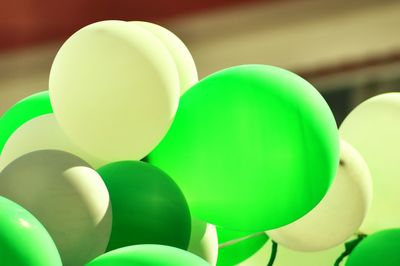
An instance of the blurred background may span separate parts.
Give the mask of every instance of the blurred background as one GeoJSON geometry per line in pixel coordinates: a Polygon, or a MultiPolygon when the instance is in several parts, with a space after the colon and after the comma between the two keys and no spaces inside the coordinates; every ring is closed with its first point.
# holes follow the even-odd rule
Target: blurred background
{"type": "Polygon", "coordinates": [[[307,0],[302,1],[280,0],[168,0],[138,1],[116,0],[72,0],[66,1],[38,0],[17,0],[9,1],[1,0],[0,19],[0,115],[20,99],[33,93],[47,89],[49,72],[52,61],[58,49],[66,38],[80,28],[95,21],[110,19],[128,20],[143,20],[157,23],[171,30],[185,42],[194,57],[201,78],[223,68],[241,64],[255,63],[279,66],[298,73],[317,87],[331,106],[339,124],[354,105],[369,97],[386,91],[396,91],[400,89],[400,1],[392,0],[307,0]]]}

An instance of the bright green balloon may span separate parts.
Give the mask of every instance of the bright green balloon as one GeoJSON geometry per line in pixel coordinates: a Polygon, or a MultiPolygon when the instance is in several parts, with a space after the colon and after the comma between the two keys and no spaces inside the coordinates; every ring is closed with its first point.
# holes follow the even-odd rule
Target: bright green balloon
{"type": "Polygon", "coordinates": [[[0,197],[0,261],[2,266],[39,266],[60,266],[62,265],[60,257],[55,244],[49,234],[40,222],[31,214],[19,205],[3,197],[0,197]]]}
{"type": "Polygon", "coordinates": [[[191,231],[191,221],[189,209],[185,199],[181,191],[174,181],[166,173],[151,165],[143,162],[135,161],[123,161],[111,163],[97,170],[102,177],[109,191],[113,213],[113,218],[112,231],[107,250],[112,250],[126,246],[138,244],[159,244],[172,246],[184,249],[188,247],[191,231]]]}
{"type": "Polygon", "coordinates": [[[305,80],[293,73],[277,67],[262,65],[243,65],[220,71],[200,81],[182,96],[179,108],[172,126],[164,139],[148,157],[149,162],[161,168],[173,177],[184,193],[194,215],[210,223],[235,230],[250,231],[261,231],[279,227],[298,219],[312,209],[320,201],[327,191],[335,174],[339,159],[339,142],[336,124],[332,113],[327,104],[315,88],[305,80]]]}
{"type": "MultiPolygon", "coordinates": [[[[241,232],[229,230],[217,227],[218,239],[220,246],[218,253],[218,257],[217,266],[228,266],[237,265],[244,262],[261,249],[265,245],[269,238],[265,233],[253,235],[255,234],[248,232],[241,232]]],[[[268,257],[269,253],[265,255],[268,257]]]]}
{"type": "Polygon", "coordinates": [[[376,265],[385,266],[396,266],[400,265],[400,229],[390,229],[381,231],[369,236],[360,242],[352,252],[349,257],[347,261],[346,266],[378,266],[376,265]]]}
{"type": "Polygon", "coordinates": [[[147,244],[145,245],[140,245],[130,246],[111,251],[95,259],[86,265],[87,266],[138,266],[210,266],[207,262],[193,254],[180,249],[168,246],[147,244]]]}
{"type": "Polygon", "coordinates": [[[32,95],[19,101],[6,112],[3,115],[0,119],[0,155],[2,151],[4,146],[8,139],[14,132],[18,128],[23,124],[31,119],[44,114],[53,113],[52,108],[50,102],[48,91],[44,91],[32,95]]]}

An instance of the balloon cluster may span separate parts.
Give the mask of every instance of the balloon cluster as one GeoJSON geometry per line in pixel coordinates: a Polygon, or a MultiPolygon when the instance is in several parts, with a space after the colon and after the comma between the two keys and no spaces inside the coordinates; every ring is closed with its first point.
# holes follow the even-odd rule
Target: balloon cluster
{"type": "MultiPolygon", "coordinates": [[[[375,194],[370,214],[361,228],[366,234],[398,225],[400,216],[390,213],[398,202],[395,174],[398,149],[392,146],[389,169],[380,167],[387,158],[375,150],[383,133],[389,144],[400,133],[384,130],[398,115],[399,101],[392,100],[399,95],[382,96],[384,102],[391,102],[393,107],[380,108],[380,100],[374,100],[355,110],[345,121],[340,129],[341,139],[332,112],[323,98],[312,85],[292,72],[268,65],[241,65],[219,71],[199,81],[193,57],[180,39],[163,27],[145,22],[103,21],[86,26],[71,36],[58,51],[50,70],[49,89],[26,98],[15,104],[0,119],[0,265],[80,266],[171,265],[264,265],[268,259],[267,242],[269,238],[282,246],[301,251],[315,251],[328,249],[344,242],[357,231],[365,217],[372,199],[372,181],[366,162],[371,166],[372,175],[382,178],[374,183],[375,194]],[[371,122],[375,117],[383,131],[373,135],[376,128],[371,122]],[[391,113],[393,117],[381,119],[379,111],[391,113]],[[393,200],[387,208],[387,198],[393,200]],[[392,219],[382,220],[383,215],[392,219]]],[[[387,236],[398,239],[398,231],[392,230],[362,241],[348,261],[349,265],[364,265],[363,254],[373,249],[387,236]]]]}

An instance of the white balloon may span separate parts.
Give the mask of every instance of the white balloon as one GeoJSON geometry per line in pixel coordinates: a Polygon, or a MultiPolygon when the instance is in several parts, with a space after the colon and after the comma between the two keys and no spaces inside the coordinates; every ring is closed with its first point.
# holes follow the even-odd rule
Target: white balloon
{"type": "Polygon", "coordinates": [[[87,153],[71,142],[71,141],[60,128],[53,114],[47,114],[32,119],[20,126],[10,137],[7,141],[3,149],[3,151],[0,157],[0,170],[17,158],[27,153],[39,150],[44,150],[51,149],[65,151],[73,154],[83,159],[96,169],[105,164],[105,162],[87,153]]]}
{"type": "Polygon", "coordinates": [[[218,238],[216,228],[215,226],[202,221],[193,217],[192,218],[192,231],[189,244],[188,251],[192,253],[197,255],[207,261],[210,265],[215,266],[217,261],[218,255],[218,238]]]}
{"type": "Polygon", "coordinates": [[[147,30],[132,23],[120,21],[102,21],[87,26],[78,31],[69,38],[58,51],[51,68],[49,80],[49,93],[54,113],[61,127],[74,142],[89,153],[107,162],[122,160],[139,160],[148,154],[161,140],[168,130],[177,110],[180,94],[179,77],[176,66],[169,52],[159,39],[147,30]]]}
{"type": "Polygon", "coordinates": [[[271,239],[279,244],[294,250],[303,251],[318,251],[328,249],[338,245],[343,242],[356,232],[366,215],[372,200],[372,185],[370,173],[367,165],[359,153],[347,143],[341,140],[340,151],[340,164],[335,178],[330,188],[325,196],[317,206],[307,214],[298,220],[288,225],[267,232],[271,239]]]}
{"type": "Polygon", "coordinates": [[[357,106],[345,119],[339,129],[341,137],[357,149],[363,157],[367,163],[371,172],[374,186],[372,206],[359,230],[368,234],[381,230],[396,227],[400,227],[400,214],[399,210],[400,202],[400,198],[399,194],[400,188],[400,99],[400,93],[387,93],[371,98],[357,106]]]}
{"type": "Polygon", "coordinates": [[[169,51],[176,65],[179,74],[180,84],[180,94],[182,95],[193,85],[198,82],[198,76],[196,67],[194,61],[190,52],[183,42],[173,33],[167,29],[159,25],[147,22],[139,21],[133,21],[133,23],[144,28],[155,35],[165,46],[169,51]]]}
{"type": "Polygon", "coordinates": [[[0,195],[10,199],[21,205],[36,217],[45,227],[53,239],[60,253],[64,266],[71,266],[82,265],[103,253],[106,249],[110,235],[112,218],[108,191],[102,179],[97,172],[88,167],[88,164],[79,158],[69,153],[53,150],[43,150],[26,154],[12,162],[0,173],[0,195]]]}

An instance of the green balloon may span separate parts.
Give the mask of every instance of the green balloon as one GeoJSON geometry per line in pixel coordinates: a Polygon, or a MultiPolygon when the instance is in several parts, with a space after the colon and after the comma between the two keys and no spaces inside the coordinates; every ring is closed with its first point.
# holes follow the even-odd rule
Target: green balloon
{"type": "Polygon", "coordinates": [[[346,263],[346,266],[375,266],[379,265],[384,266],[396,266],[400,265],[400,228],[391,229],[380,231],[369,236],[362,240],[355,248],[350,254],[346,263]]]}
{"type": "Polygon", "coordinates": [[[218,239],[220,246],[218,253],[218,257],[217,266],[229,266],[236,265],[243,262],[249,258],[258,251],[265,245],[269,238],[265,233],[252,236],[255,233],[246,232],[234,231],[217,227],[218,239]]]}
{"type": "Polygon", "coordinates": [[[5,144],[10,136],[14,133],[15,130],[23,124],[31,119],[44,114],[53,113],[52,108],[50,102],[48,91],[44,91],[32,95],[18,102],[7,111],[3,115],[0,119],[0,155],[5,144]]]}
{"type": "Polygon", "coordinates": [[[109,191],[113,213],[113,219],[111,235],[107,250],[112,250],[126,246],[141,244],[159,244],[172,246],[184,249],[187,249],[189,243],[191,231],[191,221],[189,208],[182,192],[173,180],[165,173],[152,165],[138,161],[122,161],[112,163],[102,167],[98,171],[102,177],[109,191]]]}
{"type": "Polygon", "coordinates": [[[262,231],[283,226],[300,218],[312,209],[325,195],[336,172],[339,159],[339,141],[336,123],[330,109],[325,101],[315,88],[305,80],[293,73],[277,67],[262,65],[243,65],[220,71],[204,79],[195,85],[181,97],[180,105],[170,130],[162,141],[148,157],[149,162],[167,172],[180,186],[186,197],[193,215],[212,224],[235,230],[248,231],[262,231]]]}
{"type": "Polygon", "coordinates": [[[0,196],[0,261],[2,266],[39,266],[60,266],[62,265],[60,257],[54,242],[42,224],[30,213],[19,205],[5,198],[0,196]]]}
{"type": "Polygon", "coordinates": [[[100,256],[85,265],[87,266],[163,266],[211,266],[207,262],[193,254],[183,250],[173,247],[160,245],[147,244],[141,245],[130,246],[111,251],[100,256]]]}

